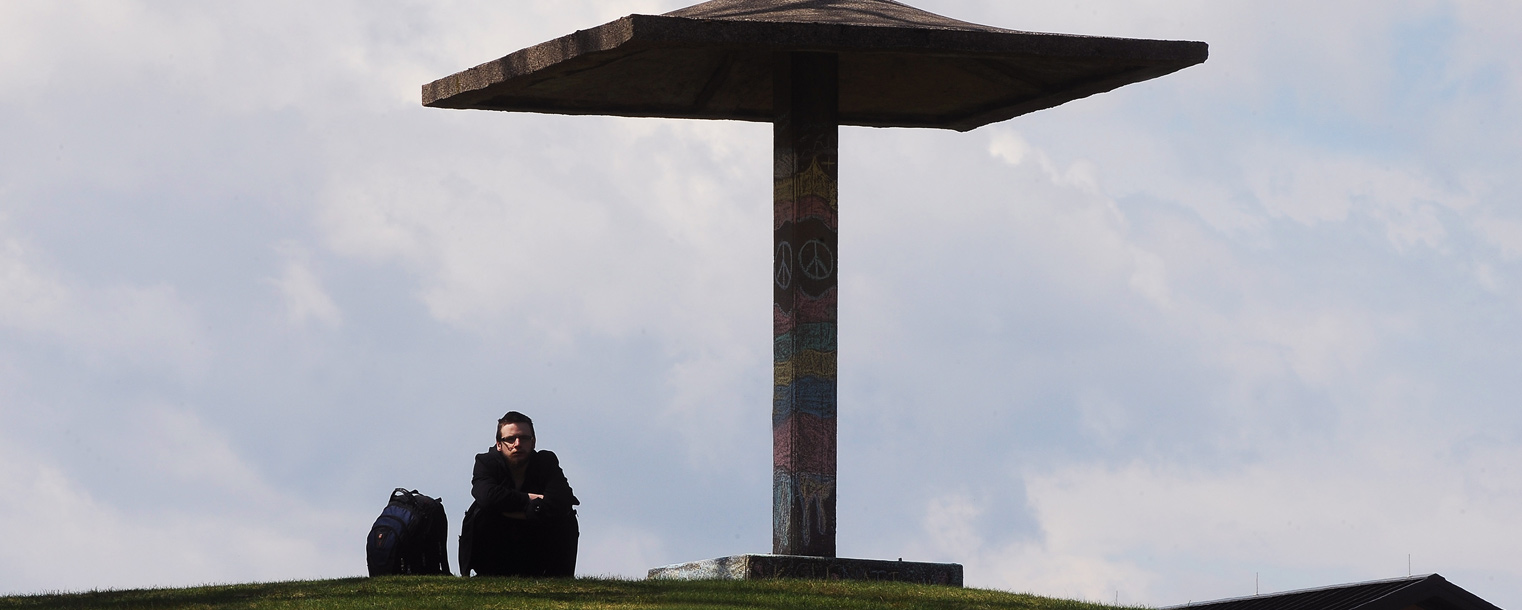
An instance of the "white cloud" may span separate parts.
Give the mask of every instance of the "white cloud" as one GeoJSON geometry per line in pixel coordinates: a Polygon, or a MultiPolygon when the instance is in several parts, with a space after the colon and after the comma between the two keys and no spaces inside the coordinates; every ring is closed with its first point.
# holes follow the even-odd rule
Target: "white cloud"
{"type": "Polygon", "coordinates": [[[583,527],[578,555],[577,574],[584,576],[610,576],[627,577],[631,575],[642,576],[648,569],[659,566],[667,554],[660,535],[640,528],[623,525],[614,525],[595,529],[583,527]]]}
{"type": "Polygon", "coordinates": [[[218,493],[236,497],[241,501],[252,500],[266,508],[273,506],[272,499],[278,496],[247,463],[234,452],[225,434],[208,426],[194,412],[156,405],[134,408],[134,421],[121,434],[129,439],[122,443],[123,460],[142,464],[141,470],[164,476],[183,484],[208,487],[218,493]]]}
{"type": "MultiPolygon", "coordinates": [[[[1144,297],[1149,260],[1167,271],[1161,319],[1136,316],[1136,324],[1157,324],[1185,349],[1181,355],[1156,351],[1170,344],[1138,347],[1138,354],[1218,375],[1225,388],[1163,377],[1158,383],[1191,383],[1212,424],[1176,419],[1189,411],[1107,391],[1122,369],[1080,379],[1096,387],[1080,390],[1074,403],[1083,427],[1103,449],[1160,443],[1135,438],[1174,423],[1201,436],[1183,439],[1194,462],[1174,462],[1165,449],[1131,453],[1121,466],[1107,460],[1024,468],[1023,478],[1040,538],[1007,540],[987,521],[995,505],[962,494],[928,500],[918,554],[966,564],[970,584],[1105,600],[1162,605],[1250,592],[1253,571],[1263,571],[1267,591],[1394,575],[1408,552],[1463,583],[1506,565],[1501,552],[1522,530],[1499,523],[1522,492],[1506,483],[1479,495],[1456,483],[1506,460],[1491,453],[1469,462],[1437,448],[1463,446],[1477,423],[1465,406],[1441,404],[1448,381],[1422,364],[1400,363],[1401,345],[1431,332],[1429,312],[1357,292],[1357,273],[1375,273],[1346,260],[1311,260],[1327,269],[1325,284],[1294,272],[1297,263],[1262,263],[1284,248],[1285,227],[1260,224],[1246,236],[1232,223],[1191,224],[1147,209],[1135,211],[1108,198],[1106,173],[1062,170],[1050,152],[1009,131],[993,136],[989,155],[1019,169],[1018,223],[1006,223],[979,207],[996,198],[985,184],[969,190],[981,195],[947,211],[964,251],[989,252],[1028,266],[1047,266],[1059,280],[1019,286],[1026,302],[1048,300],[1053,287],[1073,276],[1105,287],[1082,293],[1086,302],[1101,301],[1125,284],[1144,297]],[[1017,247],[997,249],[978,240],[985,229],[1049,255],[1074,249],[1073,256],[1038,261],[1017,247]],[[1505,533],[1475,559],[1457,560],[1455,551],[1490,526],[1505,533]],[[1085,266],[1085,259],[1110,261],[1110,266],[1085,266]],[[1162,420],[1151,427],[1137,427],[1136,420],[1162,420]],[[1070,231],[1064,224],[1075,217],[1085,221],[1070,231]],[[1292,421],[1308,412],[1314,421],[1292,421]]],[[[1468,190],[1440,187],[1413,169],[1391,170],[1362,158],[1257,163],[1286,173],[1278,186],[1261,173],[1254,183],[1271,214],[1306,227],[1361,220],[1380,228],[1381,249],[1398,258],[1462,248],[1443,221],[1465,224],[1477,208],[1468,190]]],[[[942,391],[937,415],[991,422],[987,404],[964,408],[942,391]]],[[[1110,299],[1107,316],[1135,314],[1130,304],[1110,299]]],[[[974,316],[977,299],[958,306],[956,315],[974,316]]],[[[955,480],[977,487],[999,485],[971,476],[955,480]]],[[[998,464],[1000,460],[984,453],[959,459],[998,464]]],[[[937,221],[920,219],[914,231],[922,237],[937,221]]],[[[945,386],[948,378],[919,370],[945,386]]],[[[903,285],[877,294],[903,294],[903,285]]]]}
{"type": "Polygon", "coordinates": [[[976,526],[975,520],[986,512],[985,508],[979,505],[971,499],[960,495],[931,498],[925,511],[923,526],[927,532],[930,542],[938,552],[952,556],[970,556],[983,549],[982,534],[976,526]]]}
{"type": "Polygon", "coordinates": [[[197,323],[198,313],[170,286],[76,286],[48,267],[31,247],[2,231],[7,227],[0,223],[0,329],[58,340],[88,361],[101,365],[145,364],[166,365],[182,371],[203,371],[210,348],[197,323]]]}
{"type": "MultiPolygon", "coordinates": [[[[1236,584],[1202,582],[1197,578],[1167,578],[1180,566],[1211,561],[1271,575],[1266,592],[1328,583],[1317,572],[1348,578],[1393,577],[1409,552],[1429,571],[1483,572],[1505,565],[1522,532],[1509,516],[1522,507],[1522,493],[1501,478],[1515,470],[1516,449],[1486,450],[1460,457],[1425,450],[1431,439],[1359,436],[1341,438],[1346,446],[1289,445],[1244,468],[1136,463],[1116,468],[1077,465],[1030,478],[1028,493],[1045,535],[1033,555],[1029,544],[993,550],[993,563],[1011,562],[1016,571],[995,576],[1004,585],[1056,591],[1070,583],[1013,580],[1025,562],[1105,565],[1088,585],[1084,595],[1102,598],[1106,587],[1119,586],[1145,603],[1162,604],[1243,594],[1241,574],[1236,584]],[[1129,573],[1117,583],[1104,579],[1129,573]]],[[[991,558],[973,555],[981,564],[991,558]]]]}
{"type": "Polygon", "coordinates": [[[285,267],[281,277],[269,280],[284,299],[288,318],[295,324],[313,320],[329,325],[336,325],[342,322],[342,313],[322,285],[320,278],[311,270],[309,258],[301,248],[293,243],[287,242],[278,248],[285,259],[285,267]]]}
{"type": "Polygon", "coordinates": [[[6,239],[0,247],[0,295],[0,320],[4,320],[7,326],[28,330],[43,330],[56,326],[51,320],[69,299],[66,290],[57,283],[39,275],[27,261],[28,253],[15,239],[6,239]]]}
{"type": "MultiPolygon", "coordinates": [[[[717,293],[732,289],[728,270],[747,262],[764,266],[764,247],[759,256],[722,249],[738,232],[760,220],[760,210],[737,211],[732,191],[716,191],[716,178],[690,167],[708,154],[726,156],[720,146],[678,155],[660,154],[638,162],[619,159],[640,149],[675,142],[664,124],[651,136],[602,132],[617,141],[606,154],[545,141],[534,152],[547,162],[504,169],[474,157],[477,150],[442,151],[417,174],[371,173],[360,167],[337,176],[324,197],[320,223],[334,249],[346,255],[399,263],[422,274],[423,298],[438,319],[469,327],[487,327],[524,318],[555,332],[587,327],[618,334],[653,324],[669,329],[690,325],[717,293]],[[587,182],[618,189],[600,194],[588,193],[587,182]],[[589,154],[596,157],[559,160],[556,156],[589,154]],[[584,176],[593,165],[602,170],[584,176]]],[[[532,120],[501,123],[504,137],[534,139],[544,125],[532,120]]],[[[713,129],[733,132],[734,125],[713,125],[713,129]]]]}
{"type": "Polygon", "coordinates": [[[965,495],[929,499],[923,521],[925,546],[915,553],[964,563],[970,585],[1108,601],[1118,592],[1121,603],[1163,605],[1250,594],[1254,573],[1261,575],[1264,593],[1347,581],[1404,576],[1408,553],[1417,572],[1441,572],[1461,582],[1505,568],[1522,532],[1511,516],[1522,507],[1522,494],[1514,484],[1520,458],[1515,447],[1481,446],[1457,456],[1434,448],[1443,444],[1398,426],[1374,426],[1372,431],[1345,430],[1334,443],[1292,442],[1264,448],[1262,459],[1236,467],[1140,460],[1121,465],[1073,464],[1025,476],[1028,497],[1041,529],[1039,539],[996,544],[986,543],[985,507],[965,495]]]}
{"type": "Polygon", "coordinates": [[[1156,576],[1144,568],[1106,557],[1098,553],[1073,552],[1064,541],[1018,542],[1002,546],[990,545],[977,521],[987,510],[969,497],[955,495],[929,499],[922,524],[928,549],[910,549],[912,555],[938,557],[964,564],[964,580],[968,585],[1095,601],[1120,601],[1129,604],[1149,603],[1143,596],[1156,576]],[[1125,596],[1117,595],[1123,589],[1125,596]]]}
{"type": "Polygon", "coordinates": [[[1105,192],[1098,167],[1091,162],[1081,160],[1060,168],[1046,152],[1034,147],[1013,131],[1002,129],[994,131],[987,151],[995,158],[1022,169],[1024,181],[1040,183],[1039,190],[1011,193],[999,197],[989,193],[977,193],[988,202],[973,205],[1013,205],[1024,209],[1021,217],[1007,219],[1011,231],[1031,232],[1026,238],[1049,239],[1054,235],[1061,244],[1053,243],[1047,245],[1062,247],[1084,244],[1072,250],[1074,256],[1097,257],[1101,254],[1112,260],[1107,262],[1126,270],[1126,285],[1136,294],[1165,310],[1172,305],[1166,260],[1144,248],[1130,237],[1131,228],[1122,210],[1105,192]]]}
{"type": "Polygon", "coordinates": [[[0,548],[1,591],[18,592],[91,588],[119,588],[286,579],[353,575],[363,572],[362,553],[333,544],[347,539],[360,540],[364,516],[326,513],[270,487],[241,457],[230,451],[225,437],[188,412],[156,406],[147,410],[141,427],[120,431],[118,450],[131,462],[141,463],[185,489],[180,493],[224,500],[221,514],[151,504],[151,513],[124,510],[100,499],[73,479],[64,469],[4,437],[0,437],[0,485],[9,491],[0,502],[0,536],[9,541],[0,548]]]}
{"type": "Polygon", "coordinates": [[[1448,232],[1439,217],[1443,210],[1462,210],[1470,206],[1470,199],[1463,193],[1449,192],[1434,186],[1431,181],[1411,172],[1378,167],[1362,159],[1305,155],[1299,159],[1281,158],[1259,161],[1248,177],[1257,198],[1273,216],[1282,216],[1306,225],[1345,221],[1354,213],[1371,217],[1384,226],[1386,237],[1398,250],[1418,245],[1434,248],[1444,248],[1448,232]]]}
{"type": "Polygon", "coordinates": [[[1506,261],[1514,261],[1522,259],[1522,221],[1485,215],[1478,218],[1475,222],[1475,228],[1488,244],[1499,250],[1506,261]]]}
{"type": "Polygon", "coordinates": [[[1203,312],[1198,320],[1201,324],[1201,335],[1231,367],[1260,382],[1275,383],[1288,380],[1275,376],[1265,379],[1257,374],[1269,373],[1249,363],[1257,357],[1273,362],[1273,372],[1293,372],[1295,379],[1316,386],[1327,386],[1345,383],[1363,373],[1366,356],[1378,349],[1380,340],[1400,325],[1399,321],[1371,319],[1373,312],[1341,310],[1336,306],[1312,306],[1297,312],[1290,308],[1242,312],[1238,315],[1218,317],[1203,312]]]}

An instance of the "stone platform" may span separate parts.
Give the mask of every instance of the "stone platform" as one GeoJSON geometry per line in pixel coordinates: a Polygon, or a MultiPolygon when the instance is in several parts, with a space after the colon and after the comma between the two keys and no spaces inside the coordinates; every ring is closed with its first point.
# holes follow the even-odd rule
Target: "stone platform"
{"type": "Polygon", "coordinates": [[[780,555],[751,554],[732,556],[653,568],[648,573],[648,579],[699,580],[751,580],[783,578],[911,582],[961,587],[963,583],[963,565],[951,563],[933,563],[780,555]]]}

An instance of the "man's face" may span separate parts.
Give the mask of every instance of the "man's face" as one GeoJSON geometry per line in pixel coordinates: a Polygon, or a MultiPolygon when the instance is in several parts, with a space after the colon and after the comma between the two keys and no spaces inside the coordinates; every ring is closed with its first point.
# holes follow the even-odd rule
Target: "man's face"
{"type": "Polygon", "coordinates": [[[508,423],[499,428],[497,449],[513,464],[519,464],[528,459],[534,450],[534,434],[531,424],[508,423]]]}

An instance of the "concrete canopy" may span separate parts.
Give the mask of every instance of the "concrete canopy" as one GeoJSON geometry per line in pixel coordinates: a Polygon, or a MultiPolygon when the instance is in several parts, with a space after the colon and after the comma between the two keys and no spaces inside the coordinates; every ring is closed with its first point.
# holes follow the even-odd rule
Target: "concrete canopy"
{"type": "Polygon", "coordinates": [[[943,128],[964,131],[1167,74],[1207,60],[1206,43],[1021,32],[958,21],[889,0],[714,0],[661,15],[633,15],[534,46],[422,86],[424,106],[563,114],[773,121],[773,58],[778,52],[813,51],[839,55],[839,115],[840,125],[943,128]]]}

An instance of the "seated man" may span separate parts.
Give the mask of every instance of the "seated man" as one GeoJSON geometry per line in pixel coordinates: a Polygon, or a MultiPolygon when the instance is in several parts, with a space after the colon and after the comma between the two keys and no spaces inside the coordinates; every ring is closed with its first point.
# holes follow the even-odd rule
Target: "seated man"
{"type": "Polygon", "coordinates": [[[536,450],[532,419],[512,410],[498,420],[496,446],[476,456],[472,480],[473,503],[463,519],[459,550],[459,563],[462,575],[468,576],[473,569],[479,575],[574,576],[579,530],[573,505],[579,505],[554,453],[536,450]]]}

